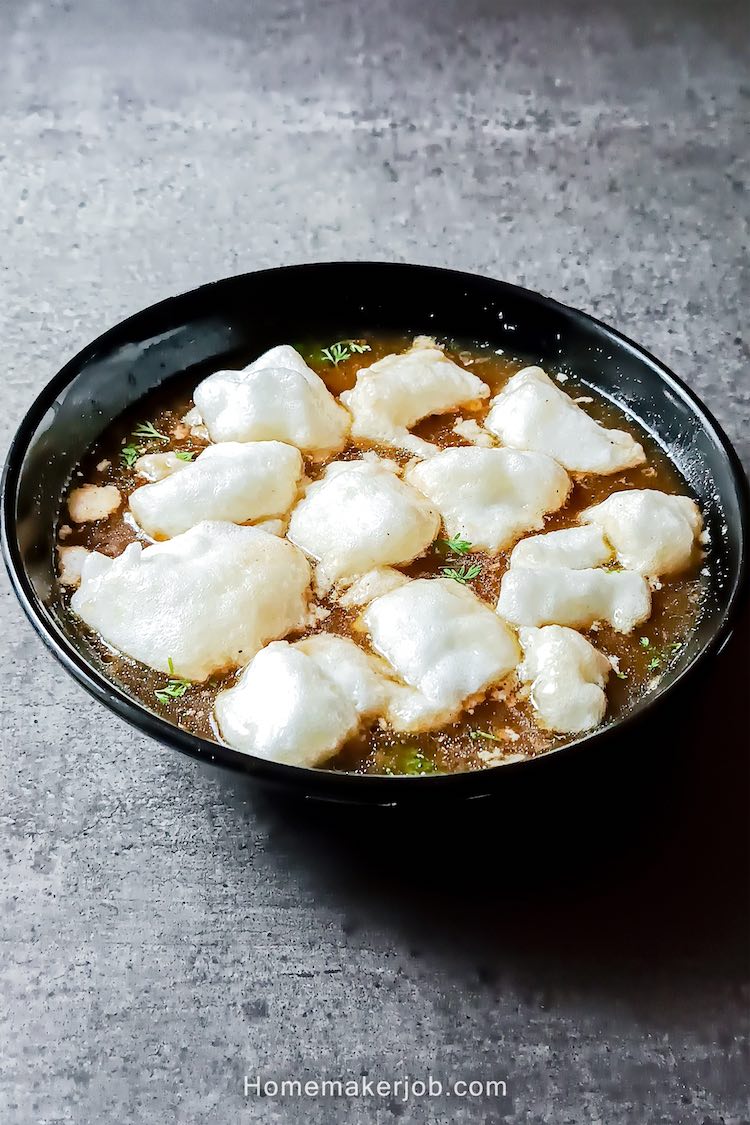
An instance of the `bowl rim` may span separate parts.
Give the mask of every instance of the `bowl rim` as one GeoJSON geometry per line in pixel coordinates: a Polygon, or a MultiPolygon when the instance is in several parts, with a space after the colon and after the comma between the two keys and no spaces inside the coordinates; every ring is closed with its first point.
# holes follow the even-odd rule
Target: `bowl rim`
{"type": "Polygon", "coordinates": [[[665,364],[627,336],[589,314],[532,290],[485,275],[415,263],[357,260],[284,265],[232,275],[163,299],[134,313],[108,329],[73,355],[41,390],[25,412],[9,446],[0,483],[0,538],[4,560],[14,592],[38,636],[74,679],[96,699],[144,734],[203,762],[209,762],[286,789],[301,790],[316,798],[397,805],[405,798],[441,796],[486,797],[500,776],[524,775],[629,731],[661,705],[728,643],[736,625],[747,590],[750,487],[740,458],[720,424],[695,392],[665,364]],[[30,442],[58,394],[74,381],[84,364],[103,351],[125,341],[142,322],[179,310],[179,306],[213,290],[272,275],[294,272],[300,274],[335,268],[377,270],[438,275],[456,282],[489,284],[543,311],[553,309],[581,328],[594,329],[618,350],[628,351],[669,387],[709,433],[727,461],[739,508],[739,567],[730,576],[731,586],[726,611],[688,664],[637,708],[608,724],[534,758],[495,767],[452,774],[420,775],[363,775],[274,762],[243,753],[192,734],[147,709],[89,663],[49,617],[25,570],[16,533],[15,509],[21,469],[30,442]]]}

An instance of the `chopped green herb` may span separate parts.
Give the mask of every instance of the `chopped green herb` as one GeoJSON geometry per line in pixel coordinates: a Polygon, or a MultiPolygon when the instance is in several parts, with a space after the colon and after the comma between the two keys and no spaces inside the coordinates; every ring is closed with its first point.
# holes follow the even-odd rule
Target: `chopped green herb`
{"type": "Polygon", "coordinates": [[[470,552],[472,548],[472,544],[459,536],[449,539],[442,539],[438,540],[438,544],[446,550],[452,553],[460,555],[464,555],[470,552]]]}
{"type": "Polygon", "coordinates": [[[444,577],[454,580],[463,585],[473,581],[481,573],[482,567],[480,564],[473,564],[467,567],[464,563],[460,568],[442,567],[441,572],[444,577]]]}
{"type": "Polygon", "coordinates": [[[339,341],[322,350],[321,354],[322,358],[326,360],[334,366],[337,366],[355,354],[361,354],[371,350],[368,344],[349,340],[351,341],[339,341]]]}
{"type": "Polygon", "coordinates": [[[166,685],[162,688],[155,690],[154,694],[158,701],[163,704],[167,704],[184,696],[191,686],[191,682],[183,678],[176,677],[172,657],[168,657],[168,667],[170,675],[166,685]]]}
{"type": "Polygon", "coordinates": [[[427,758],[422,750],[418,748],[412,750],[408,750],[406,754],[402,755],[398,763],[398,772],[403,774],[412,775],[417,775],[433,773],[437,772],[437,768],[431,760],[427,758]]]}
{"type": "Polygon", "coordinates": [[[627,673],[624,672],[617,669],[613,669],[615,676],[619,679],[624,680],[628,678],[627,673]]]}
{"type": "Polygon", "coordinates": [[[142,447],[131,443],[124,446],[120,454],[120,458],[124,465],[129,469],[133,468],[135,463],[142,451],[142,447]]]}
{"type": "Polygon", "coordinates": [[[476,729],[469,732],[469,737],[473,739],[483,739],[498,743],[504,743],[506,740],[490,732],[480,730],[476,729]]]}
{"type": "Polygon", "coordinates": [[[322,357],[335,366],[344,361],[350,354],[346,346],[340,343],[336,343],[327,348],[322,350],[322,357]]]}
{"type": "Polygon", "coordinates": [[[195,456],[194,452],[181,450],[182,451],[176,451],[176,457],[182,461],[188,462],[192,461],[193,457],[195,456]]]}
{"type": "Polygon", "coordinates": [[[641,636],[639,642],[642,647],[647,648],[650,646],[650,639],[644,636],[641,636]]]}
{"type": "Polygon", "coordinates": [[[652,672],[657,671],[669,664],[674,657],[683,647],[683,642],[673,642],[661,650],[655,650],[647,666],[647,670],[652,672]]]}
{"type": "Polygon", "coordinates": [[[132,432],[132,436],[165,442],[169,441],[168,436],[155,429],[151,422],[145,422],[137,425],[132,432]]]}

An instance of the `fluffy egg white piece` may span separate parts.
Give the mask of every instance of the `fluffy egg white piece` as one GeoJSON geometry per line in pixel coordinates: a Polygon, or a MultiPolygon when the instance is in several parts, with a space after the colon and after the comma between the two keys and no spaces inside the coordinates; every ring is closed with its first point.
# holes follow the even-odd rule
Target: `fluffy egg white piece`
{"type": "Polygon", "coordinates": [[[383,712],[395,686],[389,667],[383,660],[366,652],[350,639],[326,633],[320,633],[304,638],[294,646],[310,657],[347,698],[351,700],[361,718],[370,718],[383,712]]]}
{"type": "Polygon", "coordinates": [[[508,547],[524,532],[542,527],[545,514],[560,508],[566,501],[571,485],[568,475],[556,461],[542,453],[503,449],[457,447],[447,449],[406,470],[405,479],[430,499],[440,511],[449,537],[462,536],[476,547],[495,552],[508,547]]]}
{"type": "Polygon", "coordinates": [[[235,686],[221,692],[216,699],[214,712],[222,739],[233,749],[268,760],[307,767],[317,766],[332,756],[343,743],[356,732],[360,720],[354,703],[312,658],[296,647],[280,641],[268,645],[252,659],[235,686]]]}
{"type": "Polygon", "coordinates": [[[570,628],[552,625],[541,628],[521,628],[519,635],[525,657],[517,669],[519,681],[531,684],[530,699],[541,727],[561,733],[581,733],[596,727],[604,718],[607,704],[605,686],[611,667],[609,660],[585,638],[570,628]]]}
{"type": "Polygon", "coordinates": [[[288,538],[318,562],[317,581],[319,588],[324,589],[341,578],[363,574],[377,567],[407,563],[423,553],[437,535],[440,525],[439,515],[422,494],[404,482],[387,467],[369,461],[335,462],[328,466],[321,479],[309,486],[304,497],[292,512],[288,530],[288,538]]]}
{"type": "Polygon", "coordinates": [[[498,615],[516,626],[542,626],[556,624],[576,628],[588,628],[596,621],[607,621],[617,632],[628,633],[648,618],[651,611],[651,596],[648,584],[642,576],[628,571],[611,572],[595,569],[576,569],[560,567],[530,567],[513,566],[503,575],[497,607],[498,615]]]}
{"type": "Polygon", "coordinates": [[[454,433],[470,444],[487,448],[491,448],[495,446],[495,440],[492,435],[482,428],[475,419],[467,419],[461,418],[457,420],[452,428],[454,433]]]}
{"type": "Polygon", "coordinates": [[[176,675],[200,682],[212,674],[245,665],[263,645],[305,625],[308,610],[310,569],[303,555],[291,543],[258,529],[224,522],[205,521],[172,539],[143,548],[139,543],[130,544],[121,555],[113,559],[94,551],[82,565],[80,586],[71,599],[71,609],[112,647],[161,672],[168,673],[171,658],[176,675]]]}
{"type": "Polygon", "coordinates": [[[87,483],[72,490],[67,500],[69,514],[72,521],[76,523],[93,522],[106,519],[116,511],[122,503],[122,495],[114,485],[96,485],[87,483]]]}
{"type": "Polygon", "coordinates": [[[215,704],[215,715],[222,738],[235,749],[270,760],[305,766],[318,766],[335,754],[365,721],[384,710],[393,686],[383,662],[365,652],[349,639],[327,634],[316,634],[292,645],[284,641],[272,643],[255,656],[234,686],[220,693],[215,704]]]}
{"type": "Polygon", "coordinates": [[[350,416],[336,400],[316,373],[309,368],[297,351],[289,345],[281,345],[271,349],[241,371],[216,371],[197,386],[194,393],[195,404],[212,440],[216,442],[243,442],[276,440],[288,443],[316,458],[326,457],[344,448],[350,426],[350,416]]]}
{"type": "Polygon", "coordinates": [[[528,367],[518,372],[492,401],[490,410],[484,424],[505,446],[547,453],[570,472],[608,474],[638,465],[646,461],[643,449],[627,432],[606,428],[588,415],[538,367],[528,367]]]}
{"type": "Polygon", "coordinates": [[[388,718],[396,730],[426,730],[450,721],[458,715],[465,704],[477,700],[492,686],[509,674],[519,661],[520,653],[515,636],[503,621],[468,589],[449,579],[418,579],[388,593],[372,602],[361,615],[361,626],[368,632],[374,650],[385,659],[402,681],[411,689],[396,694],[389,707],[388,718]]]}
{"type": "Polygon", "coordinates": [[[358,372],[355,387],[341,395],[341,400],[352,413],[352,437],[356,440],[363,440],[403,449],[422,457],[431,456],[438,447],[410,433],[410,429],[423,418],[452,411],[478,402],[489,396],[490,390],[480,379],[452,361],[432,341],[418,338],[410,349],[403,353],[388,355],[358,372]]]}
{"type": "Polygon", "coordinates": [[[618,560],[623,567],[649,577],[656,577],[675,574],[687,568],[691,561],[695,544],[702,531],[702,516],[695,502],[687,496],[665,494],[657,489],[617,491],[600,503],[583,511],[580,516],[583,523],[598,526],[616,550],[618,560]]]}
{"type": "Polygon", "coordinates": [[[80,584],[83,565],[91,553],[88,549],[82,546],[57,546],[58,564],[58,579],[61,585],[70,588],[75,588],[80,584]]]}
{"type": "Polygon", "coordinates": [[[298,448],[278,441],[245,442],[228,442],[209,446],[192,462],[179,471],[134,490],[129,499],[130,508],[139,526],[155,539],[172,538],[204,520],[220,520],[241,524],[283,516],[293,504],[304,467],[298,448]]]}
{"type": "Polygon", "coordinates": [[[409,579],[402,573],[394,568],[385,566],[376,568],[362,575],[344,589],[338,596],[339,604],[346,607],[355,607],[367,605],[377,597],[381,596],[407,583],[409,579]]]}
{"type": "Polygon", "coordinates": [[[141,456],[135,461],[134,466],[136,473],[150,482],[160,481],[173,473],[186,468],[190,461],[179,457],[175,451],[146,454],[141,456]]]}
{"type": "Polygon", "coordinates": [[[509,563],[510,567],[561,567],[579,570],[598,567],[612,560],[615,553],[598,526],[591,525],[567,528],[526,538],[516,545],[511,553],[509,563]]]}

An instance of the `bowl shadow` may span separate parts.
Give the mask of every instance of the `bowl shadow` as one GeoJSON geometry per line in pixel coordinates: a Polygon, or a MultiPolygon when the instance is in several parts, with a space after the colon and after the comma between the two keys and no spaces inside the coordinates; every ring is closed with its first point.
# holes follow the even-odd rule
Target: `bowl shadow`
{"type": "Polygon", "coordinates": [[[226,801],[261,824],[283,864],[309,884],[315,901],[342,911],[348,931],[388,931],[404,952],[438,961],[446,970],[490,984],[526,975],[535,986],[629,996],[663,1018],[690,1017],[750,981],[750,785],[747,669],[750,661],[750,615],[746,612],[736,633],[691,694],[671,700],[633,737],[638,744],[624,748],[623,767],[578,771],[566,787],[538,786],[495,798],[421,811],[351,807],[301,801],[249,788],[231,775],[222,775],[226,801]]]}

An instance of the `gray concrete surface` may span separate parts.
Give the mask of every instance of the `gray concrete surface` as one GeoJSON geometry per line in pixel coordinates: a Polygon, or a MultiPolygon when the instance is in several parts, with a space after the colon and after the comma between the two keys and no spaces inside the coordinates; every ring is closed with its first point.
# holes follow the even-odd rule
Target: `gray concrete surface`
{"type": "MultiPolygon", "coordinates": [[[[668,738],[685,746],[685,769],[650,819],[634,804],[620,855],[605,850],[597,821],[566,876],[517,878],[525,848],[493,850],[491,831],[479,849],[467,820],[445,815],[421,839],[372,820],[287,807],[180,759],[115,721],[67,679],[36,640],[4,582],[0,607],[2,646],[0,1119],[4,1125],[134,1123],[472,1121],[740,1125],[748,1116],[747,644],[738,641],[716,665],[706,690],[669,729],[668,738]],[[507,1099],[441,1099],[403,1106],[391,1098],[344,1101],[244,1097],[243,1076],[393,1078],[429,1072],[443,1079],[490,1077],[508,1081],[507,1099]],[[468,875],[438,857],[445,836],[468,858],[468,875]]],[[[413,0],[130,0],[5,0],[0,6],[1,433],[9,436],[34,395],[65,359],[106,326],[159,298],[228,273],[296,261],[364,257],[421,261],[485,272],[545,291],[611,321],[669,362],[703,395],[750,463],[750,379],[748,375],[748,11],[743,3],[417,2],[413,0]]]]}

